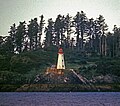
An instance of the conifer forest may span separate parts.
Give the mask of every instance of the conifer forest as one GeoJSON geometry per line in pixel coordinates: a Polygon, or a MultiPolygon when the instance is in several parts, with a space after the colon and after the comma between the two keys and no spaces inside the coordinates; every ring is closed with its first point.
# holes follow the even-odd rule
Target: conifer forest
{"type": "Polygon", "coordinates": [[[39,23],[37,18],[32,19],[28,22],[26,24],[26,21],[21,22],[20,21],[18,26],[17,27],[14,23],[11,27],[10,25],[9,36],[4,37],[0,36],[0,48],[1,54],[4,53],[4,54],[11,53],[19,53],[17,54],[24,52],[34,50],[47,48],[53,46],[59,47],[60,46],[67,49],[82,52],[85,54],[90,54],[90,55],[94,54],[96,55],[113,57],[115,56],[119,56],[120,46],[120,28],[119,28],[115,25],[114,24],[113,31],[114,32],[108,32],[108,27],[104,17],[101,15],[95,19],[91,18],[89,19],[86,14],[82,11],[77,13],[75,16],[70,16],[68,13],[66,16],[59,14],[55,20],[54,22],[51,18],[47,20],[49,21],[45,23],[44,16],[42,15],[41,14],[40,19],[39,23]],[[43,35],[45,40],[41,41],[41,39],[43,35]]]}

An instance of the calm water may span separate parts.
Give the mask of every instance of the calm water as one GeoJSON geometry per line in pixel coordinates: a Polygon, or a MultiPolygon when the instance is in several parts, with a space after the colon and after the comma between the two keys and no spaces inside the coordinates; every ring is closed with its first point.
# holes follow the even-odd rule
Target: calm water
{"type": "Polygon", "coordinates": [[[80,93],[76,92],[68,93],[48,93],[42,92],[44,93],[38,92],[27,92],[29,93],[23,92],[9,92],[3,92],[1,93],[0,94],[0,106],[120,106],[120,92],[88,92],[80,93]]]}

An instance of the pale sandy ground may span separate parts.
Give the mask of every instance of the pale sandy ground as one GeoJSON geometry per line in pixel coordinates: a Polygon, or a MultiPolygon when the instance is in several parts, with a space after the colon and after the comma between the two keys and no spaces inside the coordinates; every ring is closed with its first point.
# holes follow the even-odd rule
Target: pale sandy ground
{"type": "Polygon", "coordinates": [[[38,92],[6,92],[1,92],[0,95],[0,106],[120,106],[120,92],[84,92],[80,93],[76,92],[65,93],[65,92],[58,93],[54,92],[55,93],[38,92]]]}

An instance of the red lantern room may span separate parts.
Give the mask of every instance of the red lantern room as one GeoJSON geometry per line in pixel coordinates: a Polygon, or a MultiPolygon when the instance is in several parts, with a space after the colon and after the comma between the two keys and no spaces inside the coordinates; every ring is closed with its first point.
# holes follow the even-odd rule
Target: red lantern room
{"type": "Polygon", "coordinates": [[[59,48],[58,54],[63,54],[63,49],[61,48],[59,48]]]}

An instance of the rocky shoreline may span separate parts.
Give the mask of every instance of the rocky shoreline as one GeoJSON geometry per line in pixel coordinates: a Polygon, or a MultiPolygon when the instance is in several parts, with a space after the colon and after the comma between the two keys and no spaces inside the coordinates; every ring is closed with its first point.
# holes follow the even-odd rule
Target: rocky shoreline
{"type": "Polygon", "coordinates": [[[91,85],[76,84],[25,84],[19,88],[18,88],[14,91],[19,92],[119,92],[120,90],[120,84],[103,84],[93,85],[89,86],[91,85]]]}

